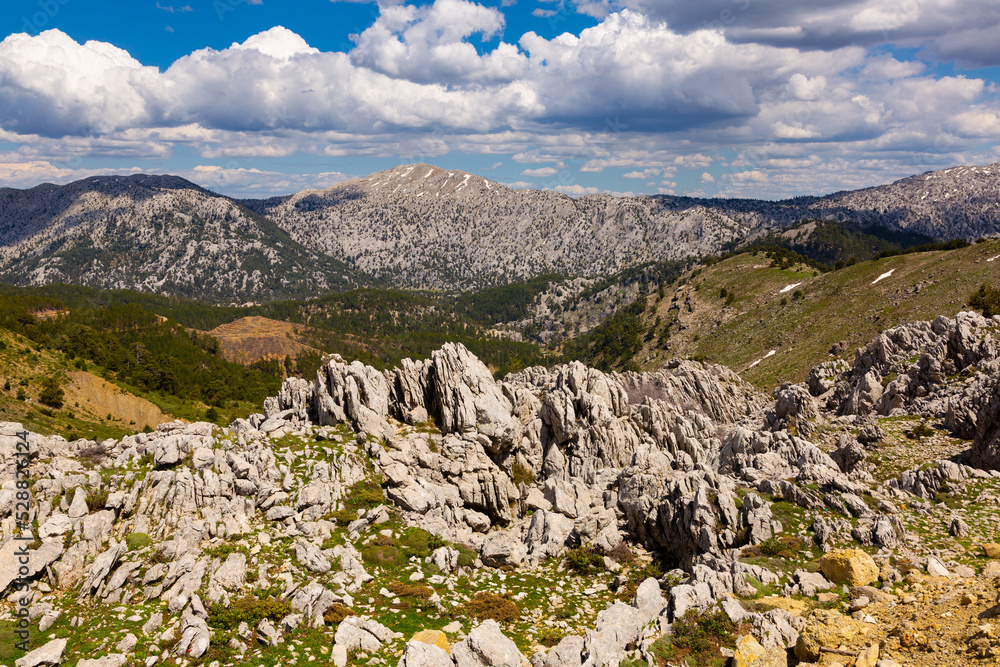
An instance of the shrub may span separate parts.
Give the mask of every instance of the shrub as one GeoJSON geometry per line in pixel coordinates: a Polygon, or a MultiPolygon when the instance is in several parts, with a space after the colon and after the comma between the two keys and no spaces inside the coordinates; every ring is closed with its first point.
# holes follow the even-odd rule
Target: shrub
{"type": "Polygon", "coordinates": [[[724,646],[731,646],[735,644],[735,635],[739,629],[722,611],[700,612],[691,610],[673,623],[673,633],[668,640],[655,649],[661,653],[670,653],[670,647],[674,649],[672,657],[678,661],[696,665],[724,665],[726,661],[719,649],[724,646]]]}
{"type": "Polygon", "coordinates": [[[606,554],[607,556],[619,564],[631,564],[635,559],[635,555],[626,542],[622,540],[606,554]]]}
{"type": "Polygon", "coordinates": [[[349,616],[357,616],[357,613],[352,609],[340,603],[336,603],[326,611],[323,616],[325,622],[330,625],[337,625],[349,616]]]}
{"type": "Polygon", "coordinates": [[[369,477],[354,484],[345,495],[342,502],[344,506],[343,510],[337,512],[335,518],[342,523],[349,523],[357,518],[359,509],[373,509],[384,502],[384,495],[379,480],[369,477]]]}
{"type": "Polygon", "coordinates": [[[401,549],[394,546],[385,546],[371,545],[366,547],[361,551],[362,559],[367,563],[384,568],[392,568],[399,567],[405,564],[407,560],[401,549]]]}
{"type": "Polygon", "coordinates": [[[515,486],[518,487],[523,483],[527,485],[533,484],[536,480],[536,475],[531,469],[524,465],[519,461],[515,460],[511,468],[511,474],[512,480],[515,486]]]}
{"type": "Polygon", "coordinates": [[[459,551],[459,556],[457,562],[459,566],[469,568],[473,567],[479,554],[473,549],[463,544],[456,544],[452,546],[459,551]]]}
{"type": "Polygon", "coordinates": [[[769,558],[774,558],[793,559],[798,557],[798,551],[803,548],[803,542],[797,538],[790,536],[773,536],[758,544],[744,548],[742,552],[744,556],[761,556],[769,558]]]}
{"type": "Polygon", "coordinates": [[[109,492],[107,488],[106,488],[89,491],[86,496],[86,503],[90,512],[98,511],[104,508],[108,500],[109,492]]]}
{"type": "Polygon", "coordinates": [[[567,551],[565,558],[565,562],[568,569],[580,575],[588,575],[595,574],[606,569],[604,564],[603,557],[597,550],[590,548],[580,547],[567,551]]]}
{"type": "Polygon", "coordinates": [[[25,391],[23,387],[19,387],[17,391],[16,396],[17,400],[22,401],[26,400],[27,396],[25,391]]]}
{"type": "Polygon", "coordinates": [[[445,545],[445,542],[440,538],[420,528],[416,528],[409,531],[403,535],[401,542],[404,549],[410,555],[416,556],[422,559],[430,556],[433,551],[445,545]]]}
{"type": "Polygon", "coordinates": [[[39,398],[41,402],[56,408],[61,408],[63,404],[65,393],[61,386],[56,378],[49,376],[42,383],[42,389],[39,398]]]}
{"type": "Polygon", "coordinates": [[[5,380],[3,388],[6,391],[10,391],[11,387],[10,381],[9,380],[5,380]]]}
{"type": "Polygon", "coordinates": [[[216,407],[212,406],[213,407],[209,407],[205,414],[205,420],[212,423],[217,423],[220,419],[220,414],[216,407]]]}
{"type": "Polygon", "coordinates": [[[236,629],[241,622],[245,622],[251,627],[256,627],[263,618],[276,622],[291,613],[291,606],[288,600],[283,598],[269,598],[261,599],[251,596],[247,596],[231,601],[228,606],[221,604],[211,605],[208,610],[209,616],[209,624],[215,628],[226,629],[236,629]]]}
{"type": "Polygon", "coordinates": [[[992,287],[984,282],[979,288],[968,297],[968,305],[982,311],[984,317],[992,317],[996,315],[1000,315],[1000,290],[992,287]]]}
{"type": "Polygon", "coordinates": [[[466,613],[478,620],[492,619],[502,623],[516,620],[520,615],[520,610],[514,602],[506,597],[487,592],[478,592],[465,606],[466,613]]]}
{"type": "Polygon", "coordinates": [[[539,644],[547,647],[551,647],[559,643],[565,636],[565,632],[559,628],[547,627],[541,627],[538,632],[536,639],[539,644]]]}
{"type": "Polygon", "coordinates": [[[91,465],[96,465],[102,462],[107,456],[107,452],[104,446],[99,443],[95,443],[86,447],[78,453],[77,458],[91,465]]]}
{"type": "Polygon", "coordinates": [[[907,438],[920,440],[925,437],[929,437],[934,435],[935,431],[933,428],[922,422],[906,432],[907,438]]]}
{"type": "Polygon", "coordinates": [[[126,543],[130,551],[140,549],[148,546],[152,544],[152,540],[148,534],[144,533],[131,533],[126,536],[126,543]]]}

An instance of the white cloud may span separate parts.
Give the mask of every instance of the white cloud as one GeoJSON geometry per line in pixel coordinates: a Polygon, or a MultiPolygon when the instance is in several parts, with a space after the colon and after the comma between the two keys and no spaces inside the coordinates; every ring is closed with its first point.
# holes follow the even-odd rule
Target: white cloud
{"type": "Polygon", "coordinates": [[[156,68],[144,67],[125,51],[104,42],[89,41],[82,46],[60,31],[50,30],[33,37],[20,33],[9,36],[0,43],[0,124],[5,129],[24,134],[59,136],[70,134],[107,133],[145,123],[149,119],[150,92],[156,88],[158,77],[156,68]]]}
{"type": "Polygon", "coordinates": [[[353,176],[337,172],[325,172],[314,174],[292,174],[249,168],[238,167],[232,168],[213,165],[201,165],[177,174],[207,188],[231,196],[262,198],[299,192],[306,189],[322,189],[353,178],[353,176]]]}
{"type": "MultiPolygon", "coordinates": [[[[649,182],[692,182],[721,160],[719,147],[730,147],[740,155],[730,162],[731,175],[713,167],[721,191],[733,192],[750,185],[774,194],[828,191],[835,184],[879,180],[878,175],[901,175],[951,161],[996,155],[984,143],[1000,141],[1000,104],[997,87],[973,76],[941,76],[921,65],[833,40],[805,49],[775,12],[779,0],[726,2],[730,9],[749,6],[721,29],[694,20],[705,13],[693,3],[649,4],[653,17],[681,12],[669,26],[631,10],[609,15],[592,28],[547,39],[528,32],[514,45],[496,41],[506,27],[500,11],[464,0],[437,0],[429,6],[381,5],[378,19],[359,35],[350,53],[322,52],[288,29],[276,27],[221,50],[202,49],[181,58],[164,71],[142,65],[123,50],[100,42],[77,43],[58,31],[6,37],[0,44],[0,140],[21,146],[11,164],[58,161],[77,156],[166,158],[181,145],[208,160],[247,160],[246,167],[303,152],[324,156],[400,156],[427,161],[450,152],[492,154],[537,167],[523,172],[532,179],[555,176],[554,169],[598,173],[609,170],[649,182]],[[737,41],[753,30],[770,30],[768,44],[737,41]],[[849,164],[872,164],[852,175],[849,164]],[[743,175],[757,172],[767,175],[766,182],[743,175]]],[[[817,8],[788,0],[781,6],[804,21],[806,33],[821,24],[817,8]]],[[[821,0],[834,25],[853,30],[840,3],[821,0]]],[[[927,0],[920,11],[938,11],[938,0],[927,0]]],[[[876,7],[867,0],[851,0],[854,8],[876,7]]],[[[872,12],[857,21],[882,20],[872,12]]]]}
{"type": "Polygon", "coordinates": [[[700,180],[701,182],[706,184],[715,183],[716,179],[712,175],[711,173],[706,172],[701,175],[700,180]]]}
{"type": "Polygon", "coordinates": [[[641,171],[633,171],[623,174],[623,178],[634,179],[648,179],[660,175],[661,171],[660,169],[653,168],[649,168],[641,171]]]}
{"type": "Polygon", "coordinates": [[[420,82],[456,82],[509,81],[523,75],[528,62],[515,46],[501,42],[492,52],[482,56],[478,54],[474,45],[467,40],[474,35],[489,39],[502,32],[506,21],[501,11],[464,0],[436,0],[432,5],[420,6],[406,5],[384,6],[374,24],[355,38],[357,46],[351,53],[351,62],[357,66],[392,76],[420,82]]]}
{"type": "Polygon", "coordinates": [[[543,178],[552,176],[558,173],[558,169],[550,167],[544,167],[542,168],[522,170],[521,175],[531,177],[541,177],[543,178]]]}
{"type": "MultiPolygon", "coordinates": [[[[1000,27],[1000,5],[993,0],[895,0],[814,0],[808,3],[797,0],[701,0],[697,2],[679,2],[675,0],[614,0],[608,9],[612,11],[629,8],[654,18],[665,20],[673,29],[684,34],[709,28],[718,31],[734,42],[790,46],[806,49],[835,49],[852,45],[869,47],[887,43],[924,49],[936,57],[979,65],[1000,65],[1000,40],[995,39],[1000,27]]],[[[593,16],[593,4],[588,0],[582,0],[577,5],[579,12],[593,16]]]]}

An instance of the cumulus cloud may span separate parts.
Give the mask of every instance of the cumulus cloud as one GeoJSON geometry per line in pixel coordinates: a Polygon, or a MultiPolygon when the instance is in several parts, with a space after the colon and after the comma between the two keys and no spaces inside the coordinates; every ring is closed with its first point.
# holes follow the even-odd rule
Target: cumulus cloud
{"type": "Polygon", "coordinates": [[[558,169],[551,167],[544,167],[542,168],[522,170],[521,175],[531,177],[541,177],[543,178],[552,176],[558,173],[558,169]]]}
{"type": "Polygon", "coordinates": [[[452,83],[457,82],[509,81],[522,76],[527,65],[527,59],[515,46],[502,42],[490,53],[480,56],[469,38],[475,35],[485,40],[502,33],[505,23],[504,15],[496,9],[463,0],[435,0],[434,4],[422,6],[406,5],[384,6],[376,22],[355,38],[356,46],[351,52],[351,61],[354,65],[392,76],[425,83],[434,82],[452,83]]]}
{"type": "MultiPolygon", "coordinates": [[[[759,0],[717,27],[701,4],[651,1],[605,16],[596,26],[549,39],[529,32],[510,45],[500,39],[506,26],[501,11],[466,0],[437,0],[429,5],[381,4],[377,20],[358,35],[350,52],[323,52],[286,28],[276,27],[220,50],[203,48],[179,59],[164,71],[145,66],[114,45],[97,42],[78,43],[59,31],[12,35],[0,42],[0,140],[22,146],[15,164],[59,161],[60,155],[165,157],[182,144],[206,159],[270,160],[305,152],[323,156],[399,156],[416,162],[453,152],[505,155],[528,166],[525,177],[546,179],[562,171],[609,172],[674,189],[681,176],[694,183],[712,166],[719,192],[752,186],[766,191],[797,193],[807,186],[878,177],[954,160],[995,155],[981,146],[1000,141],[1000,103],[996,87],[974,76],[942,76],[920,64],[869,51],[856,40],[833,38],[838,30],[864,31],[883,21],[895,31],[911,30],[912,17],[891,15],[870,1],[800,3],[759,0]],[[819,29],[821,8],[829,14],[830,39],[817,48],[803,44],[776,15],[778,6],[802,18],[803,31],[819,29]],[[871,169],[820,169],[828,163],[861,164],[868,160],[871,169]],[[730,147],[739,154],[721,169],[721,146],[730,147]],[[859,10],[849,17],[841,11],[847,5],[859,10]],[[749,40],[750,30],[767,36],[749,40]]],[[[920,16],[940,10],[938,0],[925,0],[920,16]]],[[[234,180],[264,178],[248,170],[232,172],[234,180]]],[[[739,11],[742,0],[706,5],[739,11]]],[[[596,2],[593,12],[618,8],[596,2]]],[[[221,178],[217,173],[201,170],[204,179],[221,178]]]]}
{"type": "MultiPolygon", "coordinates": [[[[1000,65],[1000,42],[996,38],[1000,25],[1000,5],[993,0],[895,0],[811,0],[704,0],[697,2],[679,2],[675,0],[615,0],[607,11],[629,8],[656,19],[662,19],[676,31],[686,33],[707,29],[718,31],[734,42],[790,46],[806,49],[836,49],[851,45],[870,46],[889,43],[920,48],[941,59],[956,60],[979,66],[1000,65]]],[[[593,3],[583,0],[576,5],[581,13],[593,15],[593,3]]]]}
{"type": "Polygon", "coordinates": [[[33,37],[20,33],[9,36],[0,43],[0,127],[20,133],[59,136],[70,134],[107,133],[146,123],[150,116],[151,91],[156,89],[159,74],[156,68],[144,66],[123,50],[103,42],[89,41],[81,45],[60,31],[50,30],[33,37]]]}

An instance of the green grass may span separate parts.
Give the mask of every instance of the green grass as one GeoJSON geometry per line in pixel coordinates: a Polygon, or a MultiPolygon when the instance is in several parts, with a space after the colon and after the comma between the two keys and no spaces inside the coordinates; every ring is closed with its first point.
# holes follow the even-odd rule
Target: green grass
{"type": "MultiPolygon", "coordinates": [[[[671,328],[669,354],[657,340],[648,341],[635,358],[643,359],[652,354],[645,367],[658,367],[669,356],[702,357],[738,370],[746,380],[767,390],[785,381],[803,382],[812,366],[831,359],[829,352],[833,345],[843,343],[842,358],[851,359],[856,348],[865,346],[877,332],[908,321],[931,320],[942,314],[950,317],[967,307],[968,296],[984,282],[993,279],[991,266],[982,260],[1000,253],[1000,241],[995,240],[955,250],[924,252],[858,263],[843,269],[816,276],[804,265],[785,270],[773,268],[763,255],[742,254],[705,267],[689,282],[701,288],[691,292],[691,298],[697,305],[695,314],[680,313],[686,329],[671,328]],[[739,285],[739,298],[723,313],[724,304],[718,297],[721,289],[739,285]],[[801,299],[791,299],[791,293],[779,294],[781,288],[800,281],[801,299]],[[752,368],[747,367],[773,349],[778,353],[752,368]],[[872,280],[893,268],[892,276],[872,286],[872,280]],[[916,293],[916,283],[925,282],[931,273],[935,278],[916,293]]],[[[676,311],[670,311],[671,289],[666,297],[645,317],[648,325],[658,316],[666,323],[676,318],[676,311]]]]}

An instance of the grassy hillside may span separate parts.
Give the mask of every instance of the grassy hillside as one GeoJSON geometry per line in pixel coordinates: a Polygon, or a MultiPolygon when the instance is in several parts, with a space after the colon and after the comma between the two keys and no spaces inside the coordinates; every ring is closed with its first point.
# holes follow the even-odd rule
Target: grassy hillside
{"type": "Polygon", "coordinates": [[[29,288],[0,287],[0,419],[22,422],[39,432],[99,438],[123,435],[174,417],[224,422],[259,410],[265,396],[276,394],[284,376],[313,377],[324,354],[338,353],[350,360],[357,359],[381,369],[398,364],[403,357],[425,358],[447,341],[462,342],[498,374],[545,362],[548,358],[537,345],[490,337],[485,326],[454,307],[454,298],[428,293],[366,289],[304,301],[286,301],[248,307],[218,307],[190,301],[119,290],[105,291],[73,286],[29,288]]]}
{"type": "Polygon", "coordinates": [[[838,357],[849,359],[878,332],[907,321],[932,319],[940,315],[951,316],[966,307],[969,295],[984,282],[1000,285],[1000,260],[986,261],[1000,255],[1000,241],[993,240],[953,250],[914,253],[858,263],[826,274],[799,263],[782,269],[761,252],[750,252],[686,272],[660,296],[651,294],[642,318],[643,344],[633,358],[639,366],[652,369],[670,357],[689,356],[725,364],[759,386],[770,388],[784,381],[802,381],[814,365],[838,357]]]}

